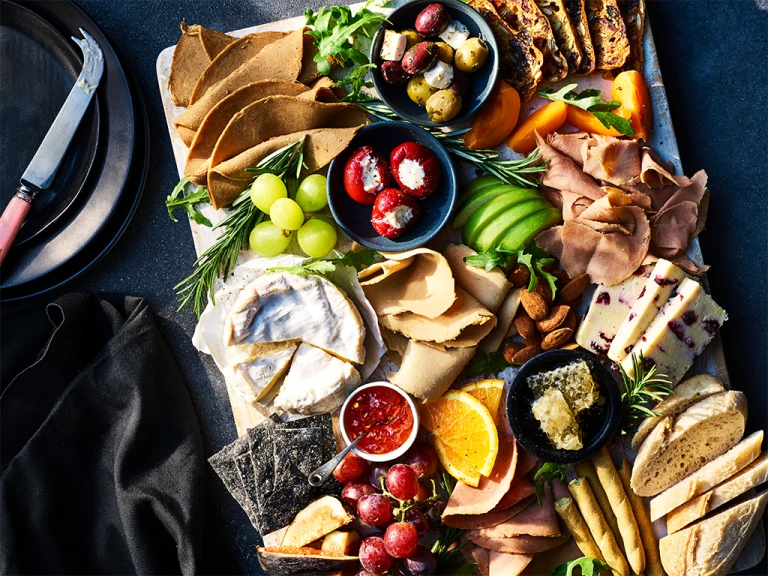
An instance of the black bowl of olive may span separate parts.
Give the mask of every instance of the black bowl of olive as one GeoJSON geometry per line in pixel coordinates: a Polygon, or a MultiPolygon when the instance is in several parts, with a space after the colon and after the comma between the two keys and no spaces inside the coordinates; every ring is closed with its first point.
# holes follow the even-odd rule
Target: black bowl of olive
{"type": "Polygon", "coordinates": [[[507,399],[507,414],[513,434],[524,449],[543,461],[567,464],[582,461],[605,446],[620,426],[621,396],[620,385],[610,370],[601,364],[596,355],[580,350],[554,350],[537,355],[522,366],[512,382],[507,399]]]}
{"type": "Polygon", "coordinates": [[[476,112],[489,97],[498,76],[499,60],[497,45],[491,29],[479,13],[459,0],[414,0],[392,11],[376,32],[372,44],[370,59],[377,67],[371,72],[375,87],[380,99],[402,118],[423,126],[445,126],[461,122],[476,112]]]}

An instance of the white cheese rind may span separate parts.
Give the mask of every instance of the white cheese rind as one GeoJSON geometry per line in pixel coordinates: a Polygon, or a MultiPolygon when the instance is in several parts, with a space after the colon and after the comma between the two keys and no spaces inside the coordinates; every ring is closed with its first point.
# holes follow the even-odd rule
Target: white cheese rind
{"type": "Polygon", "coordinates": [[[598,285],[593,295],[591,302],[583,320],[576,334],[575,340],[580,346],[594,353],[600,357],[605,358],[609,348],[620,326],[628,315],[632,306],[639,296],[654,265],[650,263],[642,265],[635,274],[623,282],[614,286],[609,287],[598,285]]]}
{"type": "Polygon", "coordinates": [[[405,52],[407,44],[407,37],[404,35],[391,30],[385,30],[384,38],[380,55],[383,60],[397,61],[401,60],[405,52]]]}
{"type": "Polygon", "coordinates": [[[642,353],[647,362],[655,364],[659,373],[665,375],[671,382],[673,386],[679,382],[693,363],[695,357],[699,355],[710,341],[727,317],[726,312],[713,301],[694,280],[686,278],[659,313],[634,347],[630,355],[622,361],[622,366],[629,375],[633,374],[632,355],[642,353]]]}
{"type": "Polygon", "coordinates": [[[626,357],[665,304],[673,292],[687,276],[682,270],[667,260],[661,259],[655,265],[638,298],[632,306],[628,315],[620,327],[609,348],[608,357],[615,362],[620,362],[626,357]]]}
{"type": "Polygon", "coordinates": [[[454,20],[448,24],[444,31],[439,34],[440,38],[455,50],[457,49],[469,38],[470,34],[469,29],[461,21],[454,20]]]}
{"type": "Polygon", "coordinates": [[[431,86],[438,89],[444,89],[449,87],[453,80],[454,74],[453,67],[449,64],[438,60],[431,68],[424,72],[424,80],[431,86]]]}
{"type": "Polygon", "coordinates": [[[319,414],[331,412],[340,406],[351,391],[362,383],[360,375],[352,365],[307,344],[301,344],[295,354],[289,370],[274,401],[274,407],[288,413],[311,414],[319,414]]]}
{"type": "Polygon", "coordinates": [[[264,397],[287,369],[293,355],[298,347],[298,343],[280,343],[278,344],[252,344],[228,346],[225,349],[225,356],[229,364],[227,370],[231,372],[229,380],[237,392],[243,399],[252,404],[264,397]]]}

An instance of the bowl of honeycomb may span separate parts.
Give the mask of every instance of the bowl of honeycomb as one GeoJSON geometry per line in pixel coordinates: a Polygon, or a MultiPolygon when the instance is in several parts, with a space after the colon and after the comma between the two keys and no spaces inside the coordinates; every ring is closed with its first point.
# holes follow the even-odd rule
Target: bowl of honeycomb
{"type": "Polygon", "coordinates": [[[507,397],[507,414],[513,434],[523,448],[538,458],[548,462],[567,464],[578,462],[588,457],[604,446],[618,429],[621,409],[621,395],[619,385],[612,372],[602,365],[594,354],[579,350],[553,350],[536,356],[521,367],[513,381],[507,397]]]}

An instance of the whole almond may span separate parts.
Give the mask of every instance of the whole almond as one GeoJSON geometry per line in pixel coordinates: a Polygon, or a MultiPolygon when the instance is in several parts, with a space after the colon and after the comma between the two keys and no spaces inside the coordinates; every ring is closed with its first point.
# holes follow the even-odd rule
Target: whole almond
{"type": "Polygon", "coordinates": [[[551,332],[561,326],[570,312],[570,307],[566,305],[559,305],[552,308],[549,315],[543,320],[537,322],[536,325],[538,331],[545,334],[551,332]]]}
{"type": "Polygon", "coordinates": [[[542,350],[551,350],[559,348],[567,342],[574,331],[569,328],[560,328],[544,336],[541,346],[542,350]]]}
{"type": "Polygon", "coordinates": [[[541,347],[537,346],[527,346],[518,352],[512,359],[512,364],[517,366],[521,366],[531,359],[537,355],[542,351],[541,347]]]}
{"type": "Polygon", "coordinates": [[[575,313],[571,310],[570,310],[564,321],[561,326],[561,327],[565,328],[569,328],[575,332],[577,324],[575,313]]]}
{"type": "Polygon", "coordinates": [[[526,345],[520,342],[513,341],[509,341],[504,344],[502,353],[504,358],[509,364],[513,364],[513,360],[516,354],[526,347],[526,345]]]}
{"type": "Polygon", "coordinates": [[[569,302],[573,301],[581,295],[589,284],[589,274],[583,274],[574,278],[564,286],[561,292],[561,296],[564,301],[569,302]]]}
{"type": "Polygon", "coordinates": [[[551,274],[557,278],[557,285],[562,286],[566,284],[570,281],[566,271],[562,269],[558,269],[551,272],[551,274]]]}
{"type": "Polygon", "coordinates": [[[537,285],[534,291],[539,294],[549,303],[553,301],[553,295],[548,283],[546,281],[540,280],[537,285]]]}
{"type": "Polygon", "coordinates": [[[538,331],[534,331],[534,332],[528,339],[524,338],[524,343],[525,341],[526,346],[540,346],[542,342],[542,335],[538,331]]]}
{"type": "Polygon", "coordinates": [[[517,288],[521,288],[528,285],[530,278],[530,271],[527,266],[522,265],[518,265],[511,271],[508,277],[513,286],[517,288]]]}
{"type": "Polygon", "coordinates": [[[537,292],[529,292],[526,290],[522,290],[521,295],[521,303],[530,318],[536,321],[542,320],[548,316],[549,312],[549,305],[543,296],[537,292]]]}
{"type": "Polygon", "coordinates": [[[561,346],[561,349],[566,350],[575,350],[579,348],[579,345],[575,342],[567,342],[565,345],[561,346]]]}
{"type": "Polygon", "coordinates": [[[524,311],[520,311],[516,316],[514,320],[514,324],[519,335],[524,339],[529,339],[536,333],[536,324],[524,311]]]}

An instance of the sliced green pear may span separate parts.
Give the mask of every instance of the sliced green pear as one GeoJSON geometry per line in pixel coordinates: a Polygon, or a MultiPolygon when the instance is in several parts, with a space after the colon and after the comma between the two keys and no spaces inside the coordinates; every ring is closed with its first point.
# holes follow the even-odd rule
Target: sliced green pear
{"type": "Polygon", "coordinates": [[[512,207],[528,200],[536,199],[545,200],[539,191],[534,189],[510,187],[507,191],[476,209],[467,221],[463,230],[462,237],[465,244],[471,246],[475,241],[481,232],[496,218],[512,207]]]}
{"type": "Polygon", "coordinates": [[[500,241],[506,234],[511,229],[519,222],[536,213],[552,206],[543,196],[518,203],[510,207],[504,212],[496,217],[480,231],[473,243],[466,243],[479,252],[486,252],[493,248],[497,247],[500,241]]]}
{"type": "Polygon", "coordinates": [[[516,190],[521,190],[520,188],[502,183],[486,187],[479,190],[472,195],[465,204],[457,204],[459,208],[458,212],[452,224],[453,228],[459,228],[467,224],[470,219],[479,209],[500,196],[516,190]]]}
{"type": "Polygon", "coordinates": [[[560,210],[554,207],[550,207],[528,217],[514,225],[500,241],[499,247],[503,249],[512,251],[517,250],[526,245],[532,240],[542,231],[562,222],[562,215],[560,210]]]}
{"type": "Polygon", "coordinates": [[[467,200],[469,198],[477,192],[486,188],[505,184],[502,180],[494,176],[486,174],[475,178],[461,185],[460,190],[460,194],[455,205],[459,206],[463,205],[467,200]]]}

